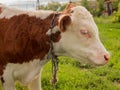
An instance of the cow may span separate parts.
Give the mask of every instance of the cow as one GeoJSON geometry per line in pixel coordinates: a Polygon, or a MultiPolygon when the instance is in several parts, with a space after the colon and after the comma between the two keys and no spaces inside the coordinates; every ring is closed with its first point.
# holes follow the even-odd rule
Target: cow
{"type": "Polygon", "coordinates": [[[22,10],[14,8],[1,4],[0,5],[0,79],[1,79],[4,90],[15,90],[15,84],[14,86],[15,81],[19,81],[24,85],[28,86],[29,90],[41,90],[41,80],[40,82],[41,71],[42,67],[49,61],[48,57],[50,53],[49,53],[51,46],[50,44],[51,40],[51,36],[53,37],[52,41],[53,41],[54,52],[56,56],[68,56],[74,58],[79,61],[83,63],[90,64],[97,66],[106,64],[109,60],[110,56],[108,52],[100,41],[98,33],[98,29],[94,21],[92,16],[89,11],[82,6],[75,6],[71,4],[69,4],[67,8],[64,11],[56,13],[55,11],[48,11],[42,10],[34,11],[22,10]],[[54,25],[51,33],[51,22],[55,14],[57,15],[54,19],[54,25]]]}

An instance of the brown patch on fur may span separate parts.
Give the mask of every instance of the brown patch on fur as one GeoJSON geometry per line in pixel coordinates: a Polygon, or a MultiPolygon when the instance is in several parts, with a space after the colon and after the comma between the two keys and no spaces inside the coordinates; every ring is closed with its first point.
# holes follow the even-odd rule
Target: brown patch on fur
{"type": "MultiPolygon", "coordinates": [[[[28,62],[34,59],[39,58],[42,60],[47,53],[49,52],[50,47],[51,46],[47,43],[50,42],[50,37],[46,35],[46,33],[49,29],[51,20],[52,19],[54,14],[49,15],[46,19],[43,20],[34,16],[31,17],[25,14],[21,14],[23,15],[15,16],[14,16],[9,19],[4,18],[0,19],[0,77],[3,73],[3,67],[8,63],[19,63],[28,62]]],[[[54,36],[54,42],[58,42],[59,41],[61,37],[60,36],[60,32],[56,32],[53,36],[54,36]]],[[[58,21],[59,13],[55,19],[55,26],[58,25],[58,21]]]]}
{"type": "Polygon", "coordinates": [[[64,15],[60,21],[59,26],[61,31],[64,32],[66,31],[67,27],[67,26],[71,24],[71,19],[69,15],[65,15],[65,17],[64,15]]]}
{"type": "Polygon", "coordinates": [[[3,73],[4,67],[3,64],[2,66],[0,62],[0,77],[3,73]]]}
{"type": "Polygon", "coordinates": [[[1,79],[2,84],[5,82],[2,76],[1,79]]]}
{"type": "Polygon", "coordinates": [[[0,15],[2,12],[2,8],[0,6],[0,15]]]}
{"type": "Polygon", "coordinates": [[[61,37],[60,33],[62,32],[58,31],[54,34],[52,34],[53,36],[53,42],[55,42],[59,41],[61,37]]]}

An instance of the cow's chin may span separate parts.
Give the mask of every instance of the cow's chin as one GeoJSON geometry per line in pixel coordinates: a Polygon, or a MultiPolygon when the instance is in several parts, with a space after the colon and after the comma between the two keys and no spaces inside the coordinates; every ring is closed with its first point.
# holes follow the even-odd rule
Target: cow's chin
{"type": "Polygon", "coordinates": [[[108,62],[101,60],[103,61],[97,62],[96,61],[97,59],[93,61],[92,65],[95,66],[103,66],[108,62]]]}
{"type": "Polygon", "coordinates": [[[77,57],[77,61],[81,62],[79,63],[90,65],[94,67],[101,66],[105,65],[107,62],[108,61],[104,61],[102,58],[101,60],[95,59],[84,58],[80,58],[78,59],[77,57]]]}

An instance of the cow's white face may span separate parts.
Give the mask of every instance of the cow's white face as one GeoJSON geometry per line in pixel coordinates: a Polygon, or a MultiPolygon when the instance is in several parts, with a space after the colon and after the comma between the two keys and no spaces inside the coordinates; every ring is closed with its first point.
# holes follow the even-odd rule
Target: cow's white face
{"type": "Polygon", "coordinates": [[[71,22],[67,27],[59,25],[61,29],[65,28],[66,30],[60,35],[62,36],[60,41],[57,43],[55,43],[55,51],[57,55],[64,55],[72,57],[76,59],[81,62],[86,63],[97,65],[101,65],[106,64],[109,58],[109,54],[104,47],[99,38],[98,33],[98,29],[94,21],[92,16],[85,8],[81,6],[76,6],[78,7],[71,8],[71,14],[68,16],[62,16],[59,23],[64,25],[65,20],[64,19],[62,23],[61,21],[64,17],[68,17],[66,19],[69,23],[71,18],[71,22]]]}

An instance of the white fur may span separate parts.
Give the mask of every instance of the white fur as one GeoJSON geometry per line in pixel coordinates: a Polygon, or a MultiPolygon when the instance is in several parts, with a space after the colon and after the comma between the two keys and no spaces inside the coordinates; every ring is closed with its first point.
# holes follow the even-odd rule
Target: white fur
{"type": "MultiPolygon", "coordinates": [[[[52,30],[52,34],[54,34],[58,31],[60,30],[58,26],[55,26],[52,30]]],[[[46,35],[51,35],[51,29],[49,29],[46,33],[46,35]]]]}
{"type": "MultiPolygon", "coordinates": [[[[3,77],[5,81],[4,85],[5,89],[6,90],[15,90],[14,82],[17,80],[21,82],[22,84],[27,85],[33,89],[30,90],[36,90],[40,90],[41,87],[40,86],[41,83],[40,82],[36,82],[38,83],[37,89],[34,89],[37,87],[35,86],[34,88],[33,85],[30,83],[34,83],[32,84],[37,83],[33,81],[37,81],[38,78],[39,79],[39,75],[40,71],[43,66],[48,60],[43,60],[41,61],[38,59],[35,60],[34,60],[28,63],[18,64],[16,64],[8,63],[4,71],[3,77]]],[[[39,81],[41,80],[38,80],[39,81]]]]}
{"type": "Polygon", "coordinates": [[[74,18],[79,17],[80,20],[80,18],[87,19],[85,18],[89,19],[92,18],[92,14],[91,16],[90,12],[88,12],[88,11],[85,7],[81,6],[79,6],[72,8],[72,10],[75,11],[71,14],[77,16],[74,18]]]}
{"type": "Polygon", "coordinates": [[[17,16],[22,14],[26,14],[30,16],[36,16],[38,18],[44,19],[50,15],[50,14],[54,12],[50,11],[43,11],[45,10],[34,11],[22,10],[15,8],[9,7],[4,5],[0,5],[0,6],[2,9],[2,13],[0,14],[0,18],[5,18],[9,19],[14,16],[17,16]]]}

